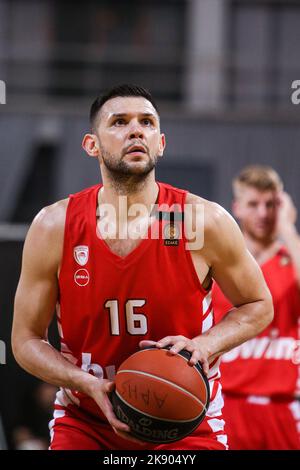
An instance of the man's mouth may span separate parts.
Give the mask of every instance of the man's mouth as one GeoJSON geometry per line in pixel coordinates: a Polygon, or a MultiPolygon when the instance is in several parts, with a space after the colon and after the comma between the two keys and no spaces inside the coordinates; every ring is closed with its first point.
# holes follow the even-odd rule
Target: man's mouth
{"type": "Polygon", "coordinates": [[[126,154],[138,155],[142,154],[146,154],[146,151],[144,147],[140,145],[135,145],[131,147],[126,151],[126,154]]]}

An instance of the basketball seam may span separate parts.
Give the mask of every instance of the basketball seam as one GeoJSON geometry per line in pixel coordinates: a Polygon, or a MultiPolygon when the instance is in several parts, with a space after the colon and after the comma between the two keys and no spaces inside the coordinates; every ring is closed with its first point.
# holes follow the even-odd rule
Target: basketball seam
{"type": "MultiPolygon", "coordinates": [[[[191,397],[196,401],[198,401],[198,403],[200,403],[203,408],[202,412],[200,413],[201,415],[204,410],[207,411],[207,408],[205,404],[197,397],[190,392],[181,387],[173,382],[170,381],[160,377],[161,376],[156,376],[152,374],[136,370],[126,370],[122,370],[117,372],[117,374],[123,373],[126,372],[131,372],[150,377],[160,380],[163,382],[173,386],[191,397]]],[[[196,419],[195,417],[191,420],[196,419]]]]}
{"type": "MultiPolygon", "coordinates": [[[[202,374],[196,366],[197,365],[192,365],[193,368],[201,378],[205,386],[207,396],[208,400],[207,401],[211,400],[210,399],[210,394],[209,385],[203,377],[202,374]]],[[[166,348],[150,348],[148,349],[142,349],[133,353],[131,357],[132,357],[145,351],[165,351],[169,350],[166,348]]],[[[179,351],[178,356],[181,357],[187,364],[189,361],[189,359],[188,359],[181,354],[181,351],[179,351]]],[[[205,406],[205,409],[208,410],[208,408],[209,407],[205,406]]],[[[217,362],[218,358],[215,360],[215,364],[217,362]]],[[[209,405],[209,403],[206,404],[209,405]]]]}
{"type": "MultiPolygon", "coordinates": [[[[162,348],[156,348],[142,349],[139,351],[137,351],[130,356],[131,357],[132,357],[145,351],[149,351],[152,350],[157,351],[161,351],[163,350],[168,351],[168,349],[164,347],[162,348]]],[[[202,379],[203,379],[202,374],[201,373],[196,366],[197,365],[192,365],[192,367],[199,375],[202,379]]],[[[180,352],[176,355],[178,356],[185,360],[188,364],[189,360],[188,359],[184,357],[181,353],[181,351],[178,351],[180,352]]],[[[206,387],[207,390],[207,385],[205,384],[206,387]]],[[[203,382],[205,383],[205,381],[203,380],[203,382]]]]}
{"type": "Polygon", "coordinates": [[[184,419],[177,420],[166,418],[161,418],[150,414],[144,411],[142,411],[137,408],[131,404],[122,397],[117,390],[115,392],[119,399],[124,402],[127,406],[135,410],[135,411],[155,420],[172,422],[177,423],[185,423],[192,422],[200,418],[204,412],[204,410],[198,415],[194,418],[193,418],[186,420],[182,420],[184,419]]]}
{"type": "MultiPolygon", "coordinates": [[[[197,372],[201,378],[205,386],[207,395],[207,401],[211,400],[210,399],[210,395],[209,386],[205,379],[204,379],[202,374],[196,366],[197,365],[193,365],[193,367],[197,372]]],[[[188,364],[189,360],[182,355],[180,350],[178,355],[184,359],[188,364]]],[[[207,411],[208,409],[205,404],[205,410],[207,411]]],[[[209,403],[208,404],[209,406],[209,403]]]]}
{"type": "MultiPolygon", "coordinates": [[[[192,367],[198,374],[201,378],[205,386],[207,397],[207,401],[205,405],[205,406],[201,403],[206,411],[207,413],[210,403],[210,390],[208,380],[210,379],[205,380],[201,372],[196,366],[197,365],[193,365],[192,367]]],[[[131,357],[135,356],[145,351],[150,350],[159,351],[164,350],[168,351],[169,350],[165,347],[159,348],[152,347],[142,349],[133,353],[131,357]]],[[[182,355],[180,350],[177,355],[186,361],[187,364],[190,361],[183,354],[182,355]]],[[[218,358],[213,362],[216,363],[218,359],[218,358]]]]}
{"type": "MultiPolygon", "coordinates": [[[[207,386],[204,379],[203,380],[202,374],[196,366],[196,365],[191,366],[194,368],[205,384],[205,385],[207,389],[207,386]]],[[[181,354],[180,354],[181,352],[181,350],[178,354],[181,358],[185,360],[187,364],[189,361],[190,360],[186,358],[181,354]]]]}

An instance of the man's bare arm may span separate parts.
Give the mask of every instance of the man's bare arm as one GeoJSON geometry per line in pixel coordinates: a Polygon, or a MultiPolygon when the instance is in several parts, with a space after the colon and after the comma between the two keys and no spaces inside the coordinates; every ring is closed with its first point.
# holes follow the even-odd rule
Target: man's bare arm
{"type": "Polygon", "coordinates": [[[226,296],[234,306],[223,318],[221,322],[202,335],[209,340],[210,360],[219,355],[235,347],[260,333],[273,320],[273,309],[272,298],[260,268],[246,247],[243,236],[238,226],[232,217],[222,207],[216,206],[216,214],[212,220],[212,224],[209,228],[208,233],[207,249],[212,271],[212,276],[217,282],[226,296]]]}
{"type": "Polygon", "coordinates": [[[227,297],[235,307],[223,318],[221,322],[203,334],[191,339],[180,336],[168,336],[156,342],[141,342],[141,348],[154,343],[158,347],[164,347],[168,345],[173,345],[170,351],[175,354],[185,348],[193,354],[189,363],[194,364],[199,360],[202,364],[205,372],[208,373],[210,363],[216,357],[257,335],[261,331],[270,323],[273,317],[272,299],[260,269],[256,262],[247,250],[243,237],[238,226],[234,220],[223,208],[213,203],[207,203],[205,209],[205,225],[204,246],[202,250],[202,255],[211,271],[212,277],[216,280],[227,297]]]}
{"type": "Polygon", "coordinates": [[[112,407],[107,395],[114,387],[114,383],[107,380],[100,380],[76,366],[69,361],[47,341],[47,329],[53,317],[58,296],[58,280],[57,275],[62,255],[66,201],[61,201],[41,211],[34,220],[26,238],[23,253],[22,270],[15,298],[14,317],[12,335],[12,345],[14,356],[21,367],[38,378],[54,385],[80,391],[93,398],[101,409],[114,429],[116,433],[128,438],[123,432],[129,432],[129,427],[117,420],[113,412],[112,407]]]}

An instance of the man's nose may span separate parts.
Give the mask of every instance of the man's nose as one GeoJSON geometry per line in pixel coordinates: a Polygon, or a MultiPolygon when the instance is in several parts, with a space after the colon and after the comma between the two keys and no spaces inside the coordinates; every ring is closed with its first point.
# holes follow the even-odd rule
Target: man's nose
{"type": "Polygon", "coordinates": [[[129,138],[131,139],[135,139],[140,138],[138,139],[143,139],[144,135],[143,129],[139,122],[135,121],[134,120],[131,124],[129,131],[129,138]]]}
{"type": "Polygon", "coordinates": [[[261,217],[266,217],[268,213],[268,211],[267,207],[263,204],[262,204],[258,206],[258,215],[261,217]]]}

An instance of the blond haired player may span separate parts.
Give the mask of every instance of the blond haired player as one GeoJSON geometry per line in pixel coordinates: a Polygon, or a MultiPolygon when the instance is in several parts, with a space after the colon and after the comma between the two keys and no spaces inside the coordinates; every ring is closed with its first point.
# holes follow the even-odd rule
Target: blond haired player
{"type": "MultiPolygon", "coordinates": [[[[278,174],[271,167],[251,166],[242,170],[233,182],[234,199],[233,204],[233,213],[239,221],[248,249],[259,263],[273,298],[274,308],[274,318],[271,324],[255,338],[234,349],[223,356],[221,369],[225,404],[224,411],[230,448],[235,449],[300,449],[300,364],[299,341],[300,297],[300,238],[295,225],[297,212],[290,196],[284,191],[282,182],[278,174]]],[[[217,285],[213,290],[213,302],[217,322],[230,309],[230,305],[217,285]]]]}

